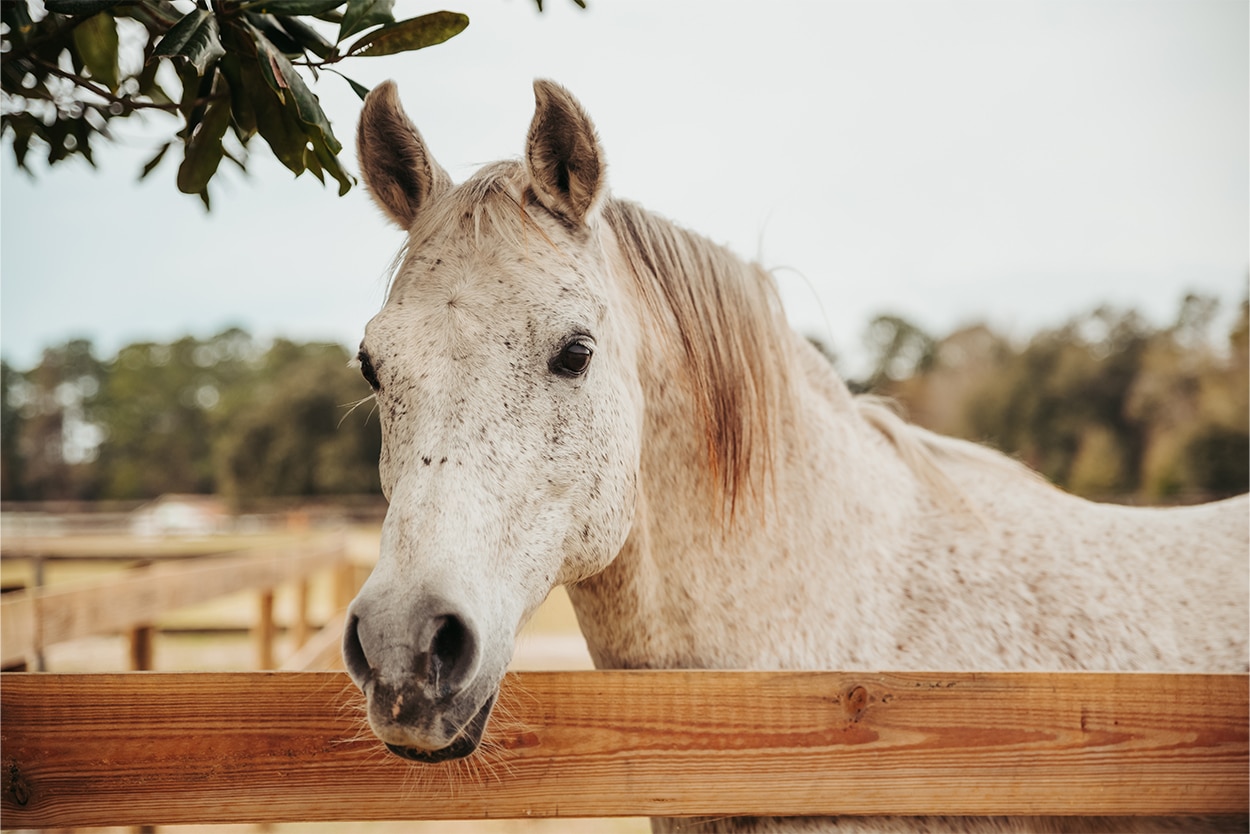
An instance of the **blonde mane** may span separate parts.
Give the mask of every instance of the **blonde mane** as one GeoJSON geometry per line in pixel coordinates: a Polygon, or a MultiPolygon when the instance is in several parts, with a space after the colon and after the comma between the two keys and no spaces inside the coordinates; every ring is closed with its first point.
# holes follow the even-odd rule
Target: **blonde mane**
{"type": "Polygon", "coordinates": [[[910,471],[938,504],[948,510],[969,513],[979,519],[980,514],[967,495],[942,466],[941,460],[964,463],[992,471],[999,470],[1028,481],[1050,485],[1042,476],[1015,460],[993,449],[974,443],[938,434],[906,421],[898,412],[898,405],[890,399],[870,394],[855,396],[853,401],[856,412],[867,424],[884,437],[910,471]]]}
{"type": "Polygon", "coordinates": [[[743,494],[760,495],[772,466],[772,440],[777,416],[783,411],[789,392],[789,371],[781,355],[785,323],[773,278],[761,266],[740,259],[733,252],[627,201],[611,199],[602,212],[651,311],[658,321],[671,320],[682,351],[704,429],[710,473],[732,519],[743,494]]]}

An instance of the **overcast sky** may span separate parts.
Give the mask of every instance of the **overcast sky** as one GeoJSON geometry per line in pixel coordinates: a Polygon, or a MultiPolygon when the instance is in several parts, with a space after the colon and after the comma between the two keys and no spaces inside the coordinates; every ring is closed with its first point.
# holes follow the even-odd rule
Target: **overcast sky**
{"type": "MultiPolygon", "coordinates": [[[[541,16],[529,0],[447,0],[443,7],[468,13],[472,25],[449,43],[408,55],[348,61],[343,69],[368,86],[390,77],[436,156],[458,182],[483,163],[520,154],[533,106],[531,79],[550,76],[574,91],[598,125],[614,190],[775,269],[794,325],[854,356],[867,320],[879,311],[903,314],[937,334],[979,319],[1019,337],[1102,303],[1136,307],[1160,324],[1168,321],[1187,290],[1218,294],[1230,308],[1246,293],[1250,254],[1250,5],[1244,0],[1145,2],[682,2],[678,0],[590,0],[587,12],[564,0],[548,0],[541,16]]],[[[175,190],[172,158],[141,184],[137,170],[174,128],[157,120],[116,129],[122,142],[97,149],[98,171],[75,162],[30,178],[15,170],[6,140],[0,179],[0,353],[19,368],[34,365],[43,348],[80,335],[93,339],[103,357],[131,341],[209,335],[236,323],[260,335],[354,343],[383,300],[386,267],[402,240],[358,188],[342,199],[307,175],[293,180],[257,140],[249,179],[232,170],[213,187],[213,213],[175,190]]],[[[361,103],[339,79],[325,75],[316,87],[355,172],[352,138],[361,103]]],[[[397,17],[414,16],[439,6],[398,0],[397,17]]]]}

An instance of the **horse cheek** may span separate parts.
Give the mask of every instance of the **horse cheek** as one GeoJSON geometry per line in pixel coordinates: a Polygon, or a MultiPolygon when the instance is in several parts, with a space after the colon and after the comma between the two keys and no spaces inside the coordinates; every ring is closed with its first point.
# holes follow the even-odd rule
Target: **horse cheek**
{"type": "Polygon", "coordinates": [[[572,517],[574,522],[567,536],[565,549],[566,557],[561,583],[574,582],[598,573],[607,567],[621,550],[631,531],[637,502],[638,460],[636,430],[625,418],[630,409],[609,406],[603,409],[603,419],[593,420],[589,436],[593,439],[581,457],[583,466],[593,467],[572,517]]]}

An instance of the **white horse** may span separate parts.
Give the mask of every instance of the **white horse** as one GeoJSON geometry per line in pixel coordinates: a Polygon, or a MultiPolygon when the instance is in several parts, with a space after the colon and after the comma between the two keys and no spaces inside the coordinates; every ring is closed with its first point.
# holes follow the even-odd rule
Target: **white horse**
{"type": "MultiPolygon", "coordinates": [[[[763,269],[633,204],[607,196],[604,155],[589,117],[562,87],[540,80],[523,161],[491,164],[457,187],[436,163],[387,82],[368,96],[357,135],[362,172],[376,203],[409,235],[386,304],[366,328],[358,360],[375,393],[382,426],[381,481],[389,503],[377,566],[352,605],[344,642],[345,665],[366,696],[371,729],[394,753],[417,761],[437,762],[473,753],[483,734],[519,630],[555,585],[566,585],[594,662],[601,668],[1247,671],[1250,504],[1245,497],[1187,509],[1136,509],[1095,504],[1067,495],[998,453],[908,425],[875,400],[853,397],[825,360],[785,323],[771,278],[763,269]]],[[[919,818],[657,820],[654,827],[698,830],[1139,830],[1165,821],[919,818]]]]}

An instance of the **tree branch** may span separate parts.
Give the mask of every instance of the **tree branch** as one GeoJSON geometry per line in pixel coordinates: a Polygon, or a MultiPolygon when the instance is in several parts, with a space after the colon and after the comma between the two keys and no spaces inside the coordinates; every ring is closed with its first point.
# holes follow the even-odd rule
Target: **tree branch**
{"type": "MultiPolygon", "coordinates": [[[[39,58],[31,58],[32,61],[50,74],[70,81],[79,87],[112,103],[119,104],[129,112],[144,109],[154,109],[169,112],[178,112],[181,107],[178,103],[161,104],[154,102],[140,102],[127,97],[117,96],[109,90],[88,79],[73,73],[66,72],[57,66],[39,58]]],[[[223,94],[197,98],[193,104],[196,106],[227,97],[223,94]]]]}

